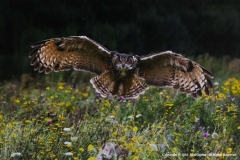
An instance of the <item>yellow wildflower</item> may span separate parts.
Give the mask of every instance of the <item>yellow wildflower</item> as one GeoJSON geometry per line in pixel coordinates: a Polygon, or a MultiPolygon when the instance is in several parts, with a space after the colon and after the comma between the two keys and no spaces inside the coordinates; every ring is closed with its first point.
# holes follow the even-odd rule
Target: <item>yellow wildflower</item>
{"type": "Polygon", "coordinates": [[[30,101],[25,101],[24,103],[25,105],[30,104],[30,101]]]}
{"type": "Polygon", "coordinates": [[[79,148],[80,153],[81,152],[84,152],[84,148],[79,148]]]}
{"type": "Polygon", "coordinates": [[[227,148],[226,151],[227,154],[231,154],[232,152],[232,148],[227,148]]]}
{"type": "Polygon", "coordinates": [[[173,152],[176,152],[177,150],[176,146],[175,148],[174,146],[172,149],[173,152]]]}
{"type": "Polygon", "coordinates": [[[234,111],[235,107],[234,104],[231,104],[228,108],[228,112],[233,111],[234,111]]]}
{"type": "Polygon", "coordinates": [[[222,100],[226,98],[226,95],[222,93],[218,93],[216,96],[216,100],[218,101],[222,100]]]}
{"type": "Polygon", "coordinates": [[[32,121],[30,120],[25,120],[25,123],[30,123],[32,121]]]}
{"type": "Polygon", "coordinates": [[[143,141],[143,137],[139,136],[141,137],[138,137],[138,141],[141,142],[143,141]]]}
{"type": "Polygon", "coordinates": [[[134,160],[139,160],[140,159],[139,156],[135,156],[131,159],[134,160]]]}
{"type": "Polygon", "coordinates": [[[88,96],[88,94],[89,93],[86,92],[82,93],[82,97],[85,98],[89,97],[88,96]]]}
{"type": "Polygon", "coordinates": [[[220,151],[219,156],[220,158],[224,158],[224,154],[221,152],[220,151]]]}
{"type": "Polygon", "coordinates": [[[133,105],[131,104],[133,103],[128,102],[127,105],[128,107],[133,105]]]}
{"type": "Polygon", "coordinates": [[[67,89],[66,91],[65,89],[65,93],[69,93],[71,91],[67,89]]]}
{"type": "Polygon", "coordinates": [[[58,88],[59,90],[63,90],[64,88],[61,84],[58,88]]]}
{"type": "Polygon", "coordinates": [[[9,128],[7,129],[12,129],[13,127],[12,123],[11,125],[10,123],[7,127],[9,128]]]}
{"type": "Polygon", "coordinates": [[[136,143],[138,141],[136,137],[131,138],[132,141],[136,143]]]}
{"type": "Polygon", "coordinates": [[[50,155],[51,159],[52,158],[56,157],[56,155],[52,153],[50,155]]]}
{"type": "Polygon", "coordinates": [[[71,104],[71,102],[66,102],[66,107],[69,107],[71,104]]]}
{"type": "Polygon", "coordinates": [[[137,132],[138,131],[138,127],[134,126],[136,127],[133,127],[132,131],[135,132],[137,132]]]}
{"type": "Polygon", "coordinates": [[[171,107],[175,104],[169,102],[167,103],[164,102],[164,106],[167,107],[171,107]]]}
{"type": "Polygon", "coordinates": [[[126,147],[126,149],[130,149],[133,148],[134,144],[133,146],[133,143],[128,143],[126,147]]]}
{"type": "Polygon", "coordinates": [[[104,100],[103,102],[105,107],[110,107],[111,105],[109,101],[110,100],[104,100]]]}
{"type": "Polygon", "coordinates": [[[15,103],[19,104],[17,103],[20,103],[20,101],[21,100],[17,99],[16,98],[15,103]]]}
{"type": "Polygon", "coordinates": [[[88,150],[91,151],[94,149],[94,146],[91,144],[88,145],[88,150]]]}
{"type": "Polygon", "coordinates": [[[112,115],[116,116],[117,115],[116,111],[112,111],[112,115]]]}
{"type": "Polygon", "coordinates": [[[3,136],[4,135],[6,134],[5,130],[0,130],[0,132],[3,136]]]}
{"type": "Polygon", "coordinates": [[[117,136],[117,131],[114,131],[112,134],[112,136],[117,136]]]}
{"type": "Polygon", "coordinates": [[[15,138],[18,136],[14,133],[11,133],[11,135],[14,139],[15,138]]]}
{"type": "Polygon", "coordinates": [[[96,158],[94,157],[90,157],[86,160],[96,160],[96,158]]]}
{"type": "Polygon", "coordinates": [[[65,121],[66,119],[64,116],[60,115],[58,115],[58,117],[61,121],[65,121]]]}

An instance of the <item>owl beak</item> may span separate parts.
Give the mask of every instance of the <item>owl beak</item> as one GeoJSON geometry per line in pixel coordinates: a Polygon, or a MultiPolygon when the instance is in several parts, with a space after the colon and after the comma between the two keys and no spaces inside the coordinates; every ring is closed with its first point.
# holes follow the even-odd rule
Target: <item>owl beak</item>
{"type": "Polygon", "coordinates": [[[122,68],[125,68],[125,64],[122,64],[122,68]]]}

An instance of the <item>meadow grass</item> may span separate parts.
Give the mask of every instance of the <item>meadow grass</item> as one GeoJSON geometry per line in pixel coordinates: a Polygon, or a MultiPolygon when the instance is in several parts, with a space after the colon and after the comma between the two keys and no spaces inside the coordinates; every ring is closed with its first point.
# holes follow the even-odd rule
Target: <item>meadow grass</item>
{"type": "Polygon", "coordinates": [[[68,83],[63,83],[65,75],[61,73],[44,76],[46,80],[38,79],[32,79],[31,75],[23,74],[20,82],[16,81],[0,83],[0,159],[55,159],[94,160],[104,144],[112,142],[129,151],[126,160],[140,160],[175,159],[179,160],[190,159],[237,159],[240,155],[240,78],[236,78],[232,73],[239,74],[238,61],[233,63],[227,58],[215,59],[208,55],[196,58],[198,62],[205,61],[204,67],[211,69],[216,77],[214,87],[209,96],[203,95],[203,97],[196,99],[171,89],[163,89],[151,87],[148,91],[137,100],[133,101],[124,100],[124,97],[109,97],[104,99],[95,94],[89,83],[90,75],[85,73],[73,72],[67,75],[68,83]],[[228,63],[232,65],[228,68],[228,63]]]}
{"type": "Polygon", "coordinates": [[[240,155],[240,146],[239,142],[240,130],[239,106],[240,96],[240,79],[230,78],[220,85],[215,82],[215,87],[210,96],[204,96],[196,100],[189,96],[177,92],[171,89],[151,88],[135,102],[125,100],[121,97],[113,97],[102,99],[96,96],[91,87],[87,84],[83,87],[79,88],[75,88],[65,83],[57,83],[50,86],[45,86],[44,89],[38,88],[27,90],[18,91],[18,87],[11,83],[7,83],[1,86],[0,90],[1,94],[0,99],[1,110],[0,115],[0,159],[72,159],[93,160],[103,145],[108,142],[112,142],[128,150],[129,154],[126,159],[140,160],[155,159],[234,159],[240,155]],[[231,157],[223,154],[233,154],[231,157]],[[216,157],[209,153],[218,154],[216,157]]]}

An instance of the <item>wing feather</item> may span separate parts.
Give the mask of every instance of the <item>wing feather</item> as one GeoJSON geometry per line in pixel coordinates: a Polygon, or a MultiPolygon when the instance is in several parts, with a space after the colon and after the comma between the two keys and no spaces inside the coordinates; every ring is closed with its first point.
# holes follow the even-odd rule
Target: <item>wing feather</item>
{"type": "Polygon", "coordinates": [[[33,50],[28,57],[32,58],[31,65],[34,66],[34,70],[38,70],[40,72],[51,73],[49,72],[55,71],[55,72],[73,69],[77,70],[86,71],[98,74],[100,74],[106,71],[110,65],[111,61],[111,57],[110,53],[107,49],[96,42],[85,36],[70,36],[72,37],[60,38],[54,38],[41,41],[36,43],[32,46],[33,50]]]}
{"type": "Polygon", "coordinates": [[[179,54],[174,53],[170,51],[165,51],[167,52],[163,52],[155,54],[144,56],[140,58],[140,62],[139,67],[138,76],[144,79],[148,85],[153,85],[161,87],[170,87],[174,88],[191,95],[195,98],[202,95],[202,90],[204,90],[206,94],[209,94],[209,88],[212,88],[212,84],[211,80],[214,76],[207,70],[200,65],[195,62],[188,59],[179,54]]]}

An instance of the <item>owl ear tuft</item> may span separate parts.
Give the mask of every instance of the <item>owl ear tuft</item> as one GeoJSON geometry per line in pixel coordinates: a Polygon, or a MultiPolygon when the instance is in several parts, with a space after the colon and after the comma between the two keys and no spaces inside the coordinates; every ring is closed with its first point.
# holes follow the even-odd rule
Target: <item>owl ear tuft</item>
{"type": "Polygon", "coordinates": [[[136,57],[136,58],[139,62],[141,60],[140,57],[141,56],[136,55],[133,56],[136,57]]]}
{"type": "Polygon", "coordinates": [[[116,51],[111,51],[110,54],[111,54],[111,58],[115,55],[120,54],[116,51]]]}

